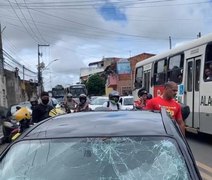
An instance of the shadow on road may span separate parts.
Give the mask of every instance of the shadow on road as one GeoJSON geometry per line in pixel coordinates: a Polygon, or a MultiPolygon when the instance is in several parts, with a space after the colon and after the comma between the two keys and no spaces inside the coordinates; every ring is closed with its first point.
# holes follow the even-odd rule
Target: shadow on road
{"type": "Polygon", "coordinates": [[[205,134],[201,133],[197,134],[186,132],[186,138],[191,140],[193,141],[200,142],[205,144],[212,145],[212,135],[205,134]]]}

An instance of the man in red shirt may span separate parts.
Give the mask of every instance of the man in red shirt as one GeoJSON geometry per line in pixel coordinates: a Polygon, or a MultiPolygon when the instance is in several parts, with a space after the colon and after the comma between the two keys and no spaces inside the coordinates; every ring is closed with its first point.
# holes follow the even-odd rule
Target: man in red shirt
{"type": "Polygon", "coordinates": [[[161,107],[165,107],[168,113],[170,113],[171,117],[176,120],[183,134],[185,134],[185,127],[184,122],[182,118],[181,107],[179,103],[178,104],[174,98],[176,96],[178,89],[178,87],[176,83],[171,81],[169,82],[167,82],[164,86],[164,91],[162,95],[163,96],[158,96],[148,101],[147,105],[145,109],[150,110],[161,110],[161,107]]]}

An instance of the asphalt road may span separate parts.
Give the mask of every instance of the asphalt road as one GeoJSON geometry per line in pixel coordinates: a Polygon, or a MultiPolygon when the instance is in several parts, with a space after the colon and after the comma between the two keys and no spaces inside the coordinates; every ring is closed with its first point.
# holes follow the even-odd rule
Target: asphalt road
{"type": "Polygon", "coordinates": [[[203,135],[201,134],[197,136],[197,135],[192,134],[188,134],[187,137],[187,139],[193,153],[203,179],[208,180],[212,180],[212,154],[211,156],[212,150],[212,136],[203,135]]]}

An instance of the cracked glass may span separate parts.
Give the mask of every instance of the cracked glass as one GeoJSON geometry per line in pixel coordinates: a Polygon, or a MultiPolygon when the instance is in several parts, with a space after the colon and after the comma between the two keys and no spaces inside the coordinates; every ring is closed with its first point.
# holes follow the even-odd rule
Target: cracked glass
{"type": "Polygon", "coordinates": [[[172,138],[146,137],[104,137],[100,138],[79,138],[43,140],[33,140],[20,142],[11,147],[11,148],[7,154],[0,162],[0,179],[9,180],[86,180],[155,180],[186,180],[190,178],[185,161],[177,146],[176,142],[172,138]]]}

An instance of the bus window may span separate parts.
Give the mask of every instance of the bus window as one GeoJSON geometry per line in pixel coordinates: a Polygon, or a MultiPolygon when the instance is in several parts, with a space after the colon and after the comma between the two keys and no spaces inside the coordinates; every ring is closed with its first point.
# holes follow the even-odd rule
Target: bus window
{"type": "Polygon", "coordinates": [[[200,72],[201,62],[202,61],[198,60],[196,62],[196,66],[195,73],[196,71],[195,76],[195,91],[199,91],[200,79],[200,72]]]}
{"type": "Polygon", "coordinates": [[[154,80],[154,85],[161,85],[165,83],[166,74],[166,70],[167,64],[166,66],[167,62],[166,64],[166,59],[162,59],[164,60],[157,61],[154,65],[154,75],[153,75],[154,77],[153,82],[154,80]]]}
{"type": "Polygon", "coordinates": [[[171,56],[169,60],[168,71],[168,81],[173,81],[178,84],[182,83],[183,71],[184,55],[182,54],[177,55],[172,57],[171,56]]]}
{"type": "Polygon", "coordinates": [[[206,51],[205,63],[204,70],[204,76],[203,74],[204,81],[212,81],[212,44],[209,44],[208,46],[207,44],[206,51]]]}
{"type": "Polygon", "coordinates": [[[143,86],[146,91],[147,89],[147,92],[149,92],[150,82],[150,70],[148,71],[144,71],[144,86],[143,86]]]}
{"type": "Polygon", "coordinates": [[[135,82],[134,84],[135,88],[141,88],[142,86],[143,71],[143,67],[139,67],[136,69],[135,82]]]}
{"type": "Polygon", "coordinates": [[[187,91],[190,92],[193,90],[192,83],[193,85],[193,63],[191,60],[189,63],[188,61],[188,65],[187,69],[188,67],[187,72],[187,91]]]}

